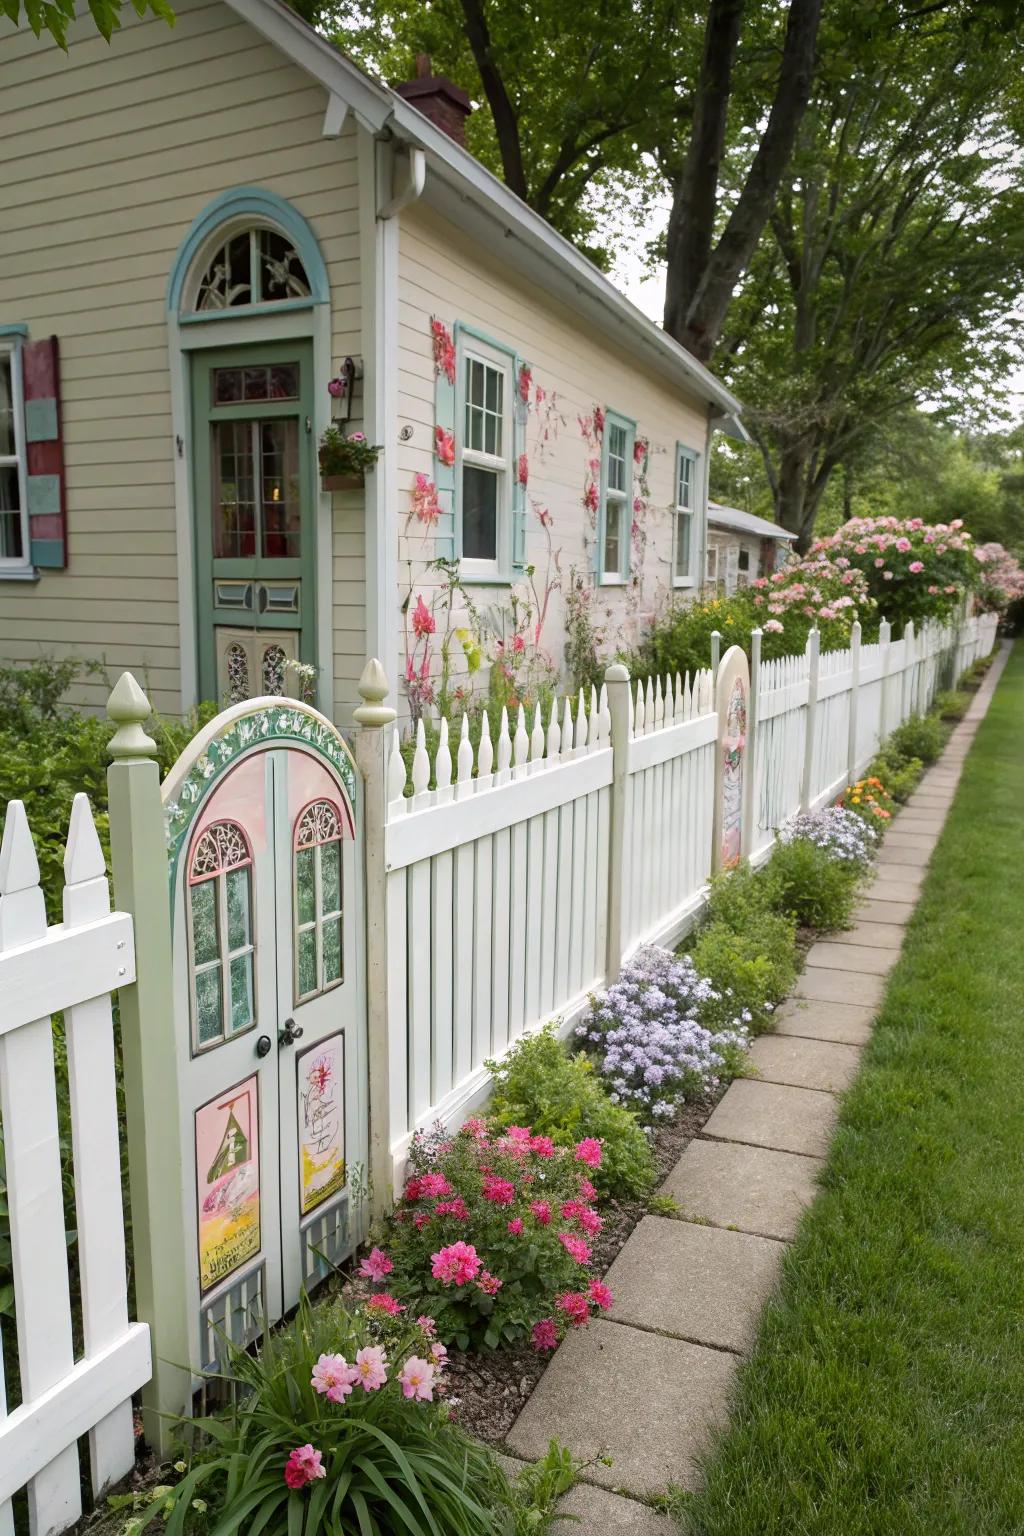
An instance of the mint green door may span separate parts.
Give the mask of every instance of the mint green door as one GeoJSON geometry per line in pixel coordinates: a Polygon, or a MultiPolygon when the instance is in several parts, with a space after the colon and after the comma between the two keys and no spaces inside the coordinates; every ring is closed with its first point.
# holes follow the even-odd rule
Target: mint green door
{"type": "Polygon", "coordinates": [[[316,465],[313,431],[312,349],[309,342],[282,342],[197,353],[192,355],[193,492],[200,697],[225,704],[256,696],[300,693],[299,678],[289,661],[317,666],[315,592],[316,465]]]}

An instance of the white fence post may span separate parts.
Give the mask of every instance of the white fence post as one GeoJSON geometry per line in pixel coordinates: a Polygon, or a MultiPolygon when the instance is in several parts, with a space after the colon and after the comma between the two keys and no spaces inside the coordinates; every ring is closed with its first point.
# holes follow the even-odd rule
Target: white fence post
{"type": "Polygon", "coordinates": [[[711,673],[712,691],[717,681],[721,651],[721,633],[715,629],[710,635],[711,655],[711,673]]]}
{"type": "Polygon", "coordinates": [[[744,780],[742,809],[741,857],[749,858],[753,849],[753,833],[755,804],[759,791],[757,779],[757,749],[758,705],[761,665],[762,631],[756,627],[751,633],[749,686],[747,705],[747,732],[744,763],[744,780]]]}
{"type": "Polygon", "coordinates": [[[857,756],[859,685],[860,667],[861,626],[859,621],[855,621],[851,629],[850,645],[851,685],[848,718],[849,723],[848,744],[848,781],[851,785],[856,779],[858,767],[857,756]]]}
{"type": "Polygon", "coordinates": [[[167,1415],[186,1414],[191,1410],[190,1331],[186,1288],[182,1145],[173,1005],[171,920],[167,854],[155,742],[142,730],[152,711],[135,678],[126,671],[109,697],[106,713],[118,728],[107,747],[114,760],[108,771],[111,857],[116,905],[134,916],[137,980],[119,992],[133,1238],[136,1301],[139,1319],[151,1325],[154,1375],[142,1392],[145,1437],[159,1457],[169,1453],[175,1430],[167,1415]]]}
{"type": "Polygon", "coordinates": [[[808,695],[800,801],[801,811],[809,811],[813,792],[813,772],[816,744],[816,718],[820,653],[820,634],[816,627],[809,632],[807,644],[808,666],[808,695]]]}
{"type": "Polygon", "coordinates": [[[888,620],[882,619],[879,628],[879,642],[881,661],[881,687],[880,698],[879,743],[883,744],[889,731],[888,716],[888,684],[890,672],[891,625],[888,620]]]}
{"type": "MultiPolygon", "coordinates": [[[[393,1172],[390,1150],[390,1111],[387,911],[385,753],[385,728],[396,720],[396,711],[385,703],[389,684],[379,659],[368,660],[357,687],[363,703],[353,711],[359,728],[355,738],[355,755],[364,783],[363,829],[365,869],[365,917],[368,1035],[370,1215],[375,1218],[383,1214],[391,1205],[393,1172]]],[[[459,777],[464,777],[464,761],[460,750],[459,777]]]]}
{"type": "Polygon", "coordinates": [[[916,712],[916,688],[918,643],[913,621],[909,620],[905,626],[903,635],[904,645],[903,656],[904,660],[900,694],[901,704],[900,724],[904,722],[910,715],[916,712]]]}
{"type": "Polygon", "coordinates": [[[614,663],[604,672],[610,718],[613,773],[610,801],[607,907],[607,946],[606,969],[607,983],[611,984],[618,976],[623,956],[624,849],[630,727],[630,673],[622,663],[614,663]]]}

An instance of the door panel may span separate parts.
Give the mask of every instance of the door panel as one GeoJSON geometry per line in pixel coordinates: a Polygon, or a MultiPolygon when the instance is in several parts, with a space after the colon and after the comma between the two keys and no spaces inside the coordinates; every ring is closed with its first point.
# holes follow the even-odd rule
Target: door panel
{"type": "Polygon", "coordinates": [[[200,352],[192,355],[193,481],[200,688],[203,695],[230,701],[289,689],[264,687],[262,658],[244,657],[236,634],[227,639],[222,631],[249,631],[265,648],[273,643],[265,632],[275,631],[287,657],[315,665],[315,586],[313,578],[316,517],[315,443],[312,434],[312,349],[308,341],[200,352]],[[235,641],[230,676],[224,651],[235,641]]]}
{"type": "Polygon", "coordinates": [[[214,632],[217,663],[218,696],[231,705],[256,696],[301,697],[300,682],[293,671],[287,668],[286,662],[298,660],[298,636],[296,632],[283,630],[250,630],[217,626],[214,632]]]}

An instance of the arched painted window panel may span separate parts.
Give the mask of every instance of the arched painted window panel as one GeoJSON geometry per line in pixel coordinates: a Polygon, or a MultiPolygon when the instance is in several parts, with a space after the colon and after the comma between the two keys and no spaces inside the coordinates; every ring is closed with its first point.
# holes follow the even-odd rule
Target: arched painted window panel
{"type": "Polygon", "coordinates": [[[338,808],[330,801],[322,799],[313,802],[302,811],[296,823],[294,843],[295,987],[295,1002],[304,1001],[343,982],[343,900],[342,855],[343,820],[338,808]]]}
{"type": "Polygon", "coordinates": [[[219,821],[203,830],[192,845],[188,867],[188,939],[193,1053],[204,1052],[253,1027],[256,1020],[254,927],[251,848],[243,829],[233,821],[219,821]]]}
{"type": "Polygon", "coordinates": [[[248,660],[244,647],[236,642],[227,647],[226,661],[228,684],[228,703],[233,704],[241,702],[250,697],[248,660]]]}
{"type": "Polygon", "coordinates": [[[329,289],[325,265],[310,226],[290,203],[263,188],[238,188],[217,198],[197,217],[178,252],[168,282],[168,309],[184,320],[200,320],[252,313],[254,308],[303,307],[328,301],[329,289]]]}

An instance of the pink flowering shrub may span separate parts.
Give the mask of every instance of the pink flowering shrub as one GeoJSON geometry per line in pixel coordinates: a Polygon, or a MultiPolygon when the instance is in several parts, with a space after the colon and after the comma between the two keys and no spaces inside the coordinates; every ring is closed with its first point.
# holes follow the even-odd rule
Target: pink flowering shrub
{"type": "Polygon", "coordinates": [[[436,1320],[439,1338],[465,1348],[472,1342],[491,1348],[528,1338],[541,1320],[551,1324],[541,1332],[551,1348],[567,1327],[585,1322],[590,1310],[611,1302],[590,1297],[592,1245],[603,1225],[590,1175],[601,1166],[602,1148],[598,1138],[584,1138],[572,1147],[557,1147],[551,1138],[521,1124],[494,1131],[481,1120],[471,1120],[452,1137],[440,1130],[416,1136],[410,1154],[411,1173],[383,1247],[394,1267],[386,1276],[388,1292],[412,1313],[425,1312],[436,1320]],[[583,1296],[570,1315],[557,1299],[569,1295],[583,1296]]]}
{"type": "Polygon", "coordinates": [[[929,618],[943,620],[954,615],[965,596],[979,585],[980,571],[972,540],[959,519],[948,524],[929,524],[918,518],[877,517],[851,519],[830,536],[816,540],[810,550],[807,564],[819,560],[863,576],[869,594],[878,605],[879,616],[890,620],[897,635],[910,620],[917,625],[929,618]]]}
{"type": "MultiPolygon", "coordinates": [[[[266,1536],[294,1536],[294,1532],[442,1530],[455,1536],[484,1536],[508,1528],[509,1485],[483,1446],[471,1441],[451,1418],[446,1402],[447,1351],[428,1312],[418,1317],[403,1310],[399,1318],[350,1311],[338,1301],[312,1306],[304,1300],[295,1319],[263,1339],[255,1356],[234,1348],[222,1377],[234,1384],[234,1401],[219,1418],[194,1421],[191,1462],[174,1488],[162,1488],[142,1524],[160,1514],[173,1531],[202,1536],[210,1527],[209,1509],[226,1530],[259,1529],[266,1536]]],[[[367,1277],[377,1283],[390,1278],[380,1247],[369,1255],[367,1277]]]]}
{"type": "Polygon", "coordinates": [[[979,605],[986,611],[1004,612],[1012,603],[1024,601],[1024,570],[1017,559],[999,543],[988,543],[975,547],[975,557],[981,567],[978,594],[979,605]]]}

